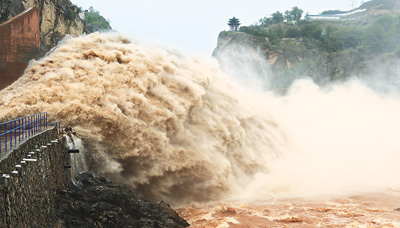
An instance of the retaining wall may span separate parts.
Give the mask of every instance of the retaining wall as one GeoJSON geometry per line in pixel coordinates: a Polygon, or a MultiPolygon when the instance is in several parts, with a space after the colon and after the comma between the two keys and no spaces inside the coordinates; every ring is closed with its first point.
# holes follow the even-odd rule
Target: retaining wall
{"type": "Polygon", "coordinates": [[[69,169],[65,169],[64,165],[70,164],[70,157],[64,146],[65,142],[59,136],[56,128],[52,128],[31,138],[9,153],[7,157],[0,161],[0,227],[14,228],[37,227],[53,227],[55,214],[55,198],[58,191],[67,187],[71,181],[71,173],[69,169]]]}
{"type": "Polygon", "coordinates": [[[23,75],[25,69],[28,65],[29,61],[33,59],[39,58],[40,54],[40,28],[39,30],[40,17],[38,8],[31,8],[14,17],[0,25],[0,90],[11,84],[23,75]]]}

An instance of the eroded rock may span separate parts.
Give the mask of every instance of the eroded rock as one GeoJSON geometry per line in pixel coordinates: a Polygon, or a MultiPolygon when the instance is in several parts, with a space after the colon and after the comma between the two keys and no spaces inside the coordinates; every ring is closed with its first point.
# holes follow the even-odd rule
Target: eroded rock
{"type": "Polygon", "coordinates": [[[58,225],[59,227],[78,228],[86,228],[101,227],[106,228],[143,227],[171,227],[175,228],[186,227],[190,225],[182,218],[165,202],[156,203],[145,200],[126,186],[112,183],[103,178],[96,178],[89,171],[78,175],[75,185],[72,185],[69,189],[59,192],[57,199],[57,215],[60,219],[58,225]]]}

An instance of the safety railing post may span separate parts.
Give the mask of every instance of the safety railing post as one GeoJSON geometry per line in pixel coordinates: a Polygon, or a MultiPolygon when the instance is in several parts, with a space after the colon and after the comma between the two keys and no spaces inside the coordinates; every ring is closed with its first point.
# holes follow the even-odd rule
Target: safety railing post
{"type": "Polygon", "coordinates": [[[35,125],[35,135],[37,133],[38,121],[38,115],[35,115],[35,123],[34,121],[35,125]]]}
{"type": "Polygon", "coordinates": [[[13,145],[12,143],[13,141],[12,135],[13,137],[12,132],[12,128],[13,130],[12,126],[12,122],[10,122],[10,149],[12,149],[13,145]]]}
{"type": "Polygon", "coordinates": [[[7,143],[8,145],[7,140],[7,122],[5,125],[5,151],[7,151],[7,143]]]}
{"type": "Polygon", "coordinates": [[[32,120],[32,116],[30,116],[28,121],[29,123],[28,127],[29,125],[29,138],[31,136],[32,132],[32,123],[31,125],[32,120]]]}
{"type": "Polygon", "coordinates": [[[19,121],[18,135],[19,140],[18,140],[20,144],[21,140],[21,118],[17,121],[19,121]]]}
{"type": "Polygon", "coordinates": [[[34,117],[32,114],[30,122],[31,133],[31,136],[35,135],[34,134],[34,126],[33,119],[34,121],[34,117]]]}
{"type": "Polygon", "coordinates": [[[17,142],[17,121],[14,121],[14,145],[16,148],[17,142]]]}
{"type": "Polygon", "coordinates": [[[25,121],[25,117],[23,117],[22,120],[22,127],[23,125],[22,136],[24,137],[22,137],[24,140],[26,128],[25,123],[24,119],[25,121]]]}
{"type": "Polygon", "coordinates": [[[26,116],[24,122],[25,129],[25,133],[23,134],[25,134],[25,138],[29,137],[28,136],[28,124],[27,126],[28,122],[28,118],[26,116]]]}

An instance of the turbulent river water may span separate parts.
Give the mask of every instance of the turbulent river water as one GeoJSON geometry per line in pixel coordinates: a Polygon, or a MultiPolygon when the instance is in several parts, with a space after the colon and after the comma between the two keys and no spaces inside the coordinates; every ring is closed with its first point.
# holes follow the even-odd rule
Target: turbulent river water
{"type": "Polygon", "coordinates": [[[73,128],[78,134],[85,149],[84,157],[79,159],[79,167],[128,185],[150,199],[169,201],[195,227],[384,227],[400,227],[399,201],[400,179],[400,145],[397,140],[400,133],[400,99],[396,90],[380,93],[370,89],[362,82],[354,80],[322,89],[307,79],[297,81],[282,95],[247,88],[236,83],[221,71],[216,60],[192,58],[177,52],[149,45],[114,34],[92,34],[86,36],[66,39],[45,58],[31,63],[23,76],[13,84],[0,92],[0,118],[4,120],[46,111],[51,118],[73,128]]]}

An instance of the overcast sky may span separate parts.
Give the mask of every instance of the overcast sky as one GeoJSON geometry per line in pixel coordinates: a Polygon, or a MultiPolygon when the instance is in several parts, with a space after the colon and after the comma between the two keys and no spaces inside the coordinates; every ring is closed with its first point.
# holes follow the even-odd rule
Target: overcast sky
{"type": "Polygon", "coordinates": [[[111,0],[71,0],[73,3],[86,9],[92,6],[102,14],[105,18],[110,20],[112,28],[122,34],[152,43],[178,49],[186,53],[191,54],[211,55],[211,54],[217,43],[217,38],[220,31],[228,30],[227,21],[234,16],[238,18],[242,25],[250,25],[256,22],[261,18],[268,16],[277,11],[283,12],[297,6],[310,14],[318,14],[325,10],[349,10],[354,2],[356,7],[360,5],[361,0],[285,0],[111,0]]]}

